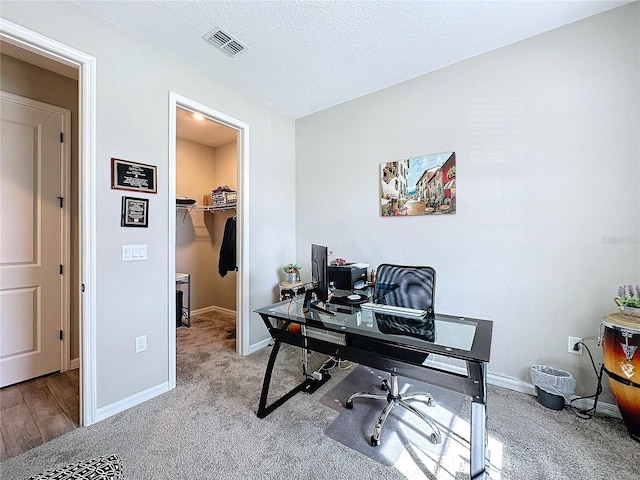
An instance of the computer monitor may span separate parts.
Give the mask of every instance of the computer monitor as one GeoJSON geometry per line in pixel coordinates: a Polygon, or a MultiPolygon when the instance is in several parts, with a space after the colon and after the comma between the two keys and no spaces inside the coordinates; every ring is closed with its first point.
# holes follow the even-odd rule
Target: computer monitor
{"type": "Polygon", "coordinates": [[[327,247],[314,244],[311,245],[311,269],[313,288],[319,301],[327,303],[329,296],[327,260],[328,260],[328,251],[327,247]]]}

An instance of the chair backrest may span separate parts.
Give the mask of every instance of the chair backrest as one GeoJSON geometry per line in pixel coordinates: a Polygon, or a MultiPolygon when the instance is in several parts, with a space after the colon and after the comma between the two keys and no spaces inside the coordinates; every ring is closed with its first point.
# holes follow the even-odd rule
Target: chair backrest
{"type": "Polygon", "coordinates": [[[405,266],[389,264],[381,264],[376,271],[375,296],[375,302],[384,304],[426,310],[433,315],[434,311],[435,285],[435,269],[428,266],[405,266]]]}

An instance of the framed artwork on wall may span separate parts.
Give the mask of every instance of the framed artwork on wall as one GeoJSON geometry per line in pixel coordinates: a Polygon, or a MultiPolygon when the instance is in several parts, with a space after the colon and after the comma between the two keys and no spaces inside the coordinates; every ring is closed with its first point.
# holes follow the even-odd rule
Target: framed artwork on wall
{"type": "Polygon", "coordinates": [[[122,227],[148,227],[148,206],[149,200],[145,199],[123,196],[122,199],[121,224],[122,227]]]}
{"type": "Polygon", "coordinates": [[[135,162],[115,158],[111,158],[111,188],[116,189],[149,193],[157,193],[157,167],[152,165],[147,165],[135,162]]]}
{"type": "Polygon", "coordinates": [[[381,163],[380,168],[380,214],[385,217],[394,216],[438,215],[456,214],[456,161],[455,152],[445,152],[417,157],[391,162],[381,163]]]}

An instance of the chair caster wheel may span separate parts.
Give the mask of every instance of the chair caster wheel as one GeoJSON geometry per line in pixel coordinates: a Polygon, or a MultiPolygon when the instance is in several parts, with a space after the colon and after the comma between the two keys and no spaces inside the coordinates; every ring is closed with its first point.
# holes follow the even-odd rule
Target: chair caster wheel
{"type": "Polygon", "coordinates": [[[434,433],[432,433],[430,437],[432,443],[437,445],[438,444],[441,442],[441,437],[434,433]]]}
{"type": "Polygon", "coordinates": [[[373,446],[375,447],[380,445],[380,439],[376,440],[373,435],[372,435],[370,439],[371,446],[373,446]]]}
{"type": "Polygon", "coordinates": [[[351,401],[346,401],[345,404],[345,408],[348,409],[353,409],[353,402],[351,401]]]}

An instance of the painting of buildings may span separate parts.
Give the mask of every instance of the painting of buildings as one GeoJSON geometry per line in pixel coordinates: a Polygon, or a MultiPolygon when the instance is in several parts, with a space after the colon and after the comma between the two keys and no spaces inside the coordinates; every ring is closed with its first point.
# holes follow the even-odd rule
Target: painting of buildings
{"type": "Polygon", "coordinates": [[[393,162],[382,163],[380,169],[380,200],[381,216],[402,216],[456,214],[456,170],[455,151],[411,158],[393,162]]]}

